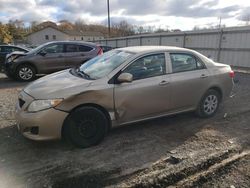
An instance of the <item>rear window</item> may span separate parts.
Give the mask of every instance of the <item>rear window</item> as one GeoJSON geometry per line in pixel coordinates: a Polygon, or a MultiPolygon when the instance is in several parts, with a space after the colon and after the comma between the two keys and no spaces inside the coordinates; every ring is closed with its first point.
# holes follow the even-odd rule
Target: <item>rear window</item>
{"type": "Polygon", "coordinates": [[[88,46],[80,45],[79,46],[79,52],[88,52],[92,50],[93,50],[93,48],[88,46]]]}
{"type": "Polygon", "coordinates": [[[3,50],[2,51],[6,53],[9,53],[14,51],[13,48],[14,47],[3,47],[3,50]]]}
{"type": "Polygon", "coordinates": [[[79,50],[77,48],[79,47],[76,45],[71,44],[67,44],[66,47],[66,52],[76,52],[79,50]]]}
{"type": "Polygon", "coordinates": [[[25,52],[27,51],[21,48],[15,48],[15,47],[11,50],[16,51],[25,52]]]}
{"type": "Polygon", "coordinates": [[[204,64],[197,59],[197,58],[192,55],[183,53],[171,53],[170,55],[172,67],[172,72],[175,73],[189,71],[197,70],[205,68],[204,64]]]}

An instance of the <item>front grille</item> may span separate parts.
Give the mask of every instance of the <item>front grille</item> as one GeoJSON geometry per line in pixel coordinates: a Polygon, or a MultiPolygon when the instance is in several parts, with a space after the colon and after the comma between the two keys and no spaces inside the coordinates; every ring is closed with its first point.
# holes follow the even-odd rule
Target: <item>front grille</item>
{"type": "Polygon", "coordinates": [[[19,98],[19,100],[18,98],[20,109],[25,103],[25,101],[19,98]]]}

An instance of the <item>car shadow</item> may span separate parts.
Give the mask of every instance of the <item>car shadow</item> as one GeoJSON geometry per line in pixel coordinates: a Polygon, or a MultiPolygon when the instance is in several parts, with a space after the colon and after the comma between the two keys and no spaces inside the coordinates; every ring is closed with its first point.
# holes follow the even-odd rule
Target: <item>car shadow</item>
{"type": "Polygon", "coordinates": [[[0,89],[6,89],[10,88],[23,87],[29,83],[27,82],[23,82],[17,81],[1,75],[0,80],[0,89]]]}
{"type": "MultiPolygon", "coordinates": [[[[0,89],[7,89],[19,87],[23,87],[29,84],[30,82],[31,84],[31,81],[29,82],[20,81],[9,78],[8,77],[3,74],[5,73],[0,73],[0,89]]],[[[38,79],[42,77],[44,75],[40,75],[35,78],[38,79]]]]}
{"type": "MultiPolygon", "coordinates": [[[[17,130],[15,125],[6,128],[0,129],[0,160],[5,161],[1,163],[0,174],[4,172],[13,178],[18,176],[18,180],[10,180],[11,183],[16,182],[17,184],[24,181],[31,186],[35,183],[36,185],[54,182],[61,182],[62,178],[66,179],[74,174],[91,174],[95,172],[99,173],[103,171],[106,173],[115,171],[116,175],[133,172],[150,165],[154,162],[165,156],[170,154],[172,150],[181,145],[188,139],[193,136],[207,125],[213,119],[201,119],[197,118],[191,113],[182,114],[143,122],[119,127],[112,129],[103,142],[96,146],[90,148],[82,149],[76,148],[72,145],[63,141],[55,141],[37,142],[31,141],[23,137],[17,130]],[[47,179],[41,178],[45,176],[51,177],[47,179]]],[[[0,179],[2,181],[6,181],[3,175],[0,179]]]]}
{"type": "Polygon", "coordinates": [[[250,75],[248,78],[238,75],[236,88],[238,91],[236,97],[226,101],[218,112],[215,117],[204,119],[197,118],[193,113],[186,113],[137,123],[118,127],[111,130],[103,142],[90,148],[80,149],[62,141],[36,142],[25,139],[17,130],[16,125],[0,129],[0,188],[3,182],[9,187],[15,187],[15,185],[23,185],[26,187],[48,187],[52,185],[55,187],[83,187],[89,183],[91,187],[101,187],[110,176],[114,176],[118,178],[138,171],[149,166],[160,159],[172,155],[173,151],[182,146],[190,140],[195,139],[200,132],[211,127],[218,129],[221,133],[229,135],[239,135],[248,130],[246,126],[242,127],[242,131],[237,133],[234,128],[240,129],[238,123],[246,121],[241,116],[232,123],[226,118],[237,117],[239,113],[250,109],[249,97],[250,89],[249,85],[250,75]],[[77,182],[70,186],[67,182],[77,182]],[[222,121],[228,122],[221,126],[222,121]]]}

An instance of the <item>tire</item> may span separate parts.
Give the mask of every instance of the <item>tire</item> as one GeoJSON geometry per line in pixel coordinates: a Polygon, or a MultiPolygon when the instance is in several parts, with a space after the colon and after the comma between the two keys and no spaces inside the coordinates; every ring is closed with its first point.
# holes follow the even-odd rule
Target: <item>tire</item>
{"type": "Polygon", "coordinates": [[[67,118],[65,122],[65,124],[63,136],[77,147],[84,148],[96,145],[102,141],[107,133],[109,121],[102,111],[96,108],[92,107],[80,107],[73,111],[67,118]]]}
{"type": "Polygon", "coordinates": [[[215,115],[219,107],[220,102],[221,98],[220,93],[215,90],[212,89],[208,90],[202,98],[196,111],[196,113],[199,117],[206,118],[211,117],[215,115]]]}
{"type": "Polygon", "coordinates": [[[25,65],[21,65],[17,67],[16,74],[16,78],[21,81],[30,81],[34,80],[36,72],[34,68],[35,67],[29,66],[31,65],[23,64],[25,65]]]}
{"type": "Polygon", "coordinates": [[[5,74],[9,79],[14,80],[16,79],[15,75],[12,74],[8,72],[5,72],[5,74]]]}

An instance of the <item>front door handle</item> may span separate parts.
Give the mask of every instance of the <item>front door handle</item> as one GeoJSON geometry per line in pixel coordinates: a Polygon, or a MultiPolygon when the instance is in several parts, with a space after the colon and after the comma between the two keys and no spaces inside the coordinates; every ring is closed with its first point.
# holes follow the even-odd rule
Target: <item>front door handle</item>
{"type": "Polygon", "coordinates": [[[162,81],[158,84],[161,86],[163,86],[169,84],[169,82],[165,80],[162,81]]]}
{"type": "Polygon", "coordinates": [[[199,77],[202,78],[207,78],[209,76],[205,74],[203,74],[199,77]]]}

